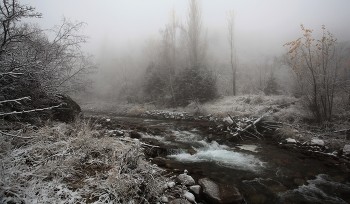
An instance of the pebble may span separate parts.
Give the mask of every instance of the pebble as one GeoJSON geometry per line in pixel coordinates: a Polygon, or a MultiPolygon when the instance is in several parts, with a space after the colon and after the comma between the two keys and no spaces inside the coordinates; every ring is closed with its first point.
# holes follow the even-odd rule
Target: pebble
{"type": "Polygon", "coordinates": [[[184,185],[194,185],[195,183],[194,179],[190,176],[185,173],[184,174],[180,174],[177,178],[177,181],[180,183],[184,185]]]}
{"type": "Polygon", "coordinates": [[[195,198],[195,196],[191,193],[187,191],[184,191],[184,197],[189,201],[193,203],[196,203],[195,198]]]}
{"type": "Polygon", "coordinates": [[[344,146],[343,149],[343,154],[348,155],[350,155],[350,144],[349,146],[348,144],[344,146]]]}
{"type": "Polygon", "coordinates": [[[291,143],[295,144],[296,142],[296,140],[291,138],[287,138],[286,141],[287,143],[291,143]]]}

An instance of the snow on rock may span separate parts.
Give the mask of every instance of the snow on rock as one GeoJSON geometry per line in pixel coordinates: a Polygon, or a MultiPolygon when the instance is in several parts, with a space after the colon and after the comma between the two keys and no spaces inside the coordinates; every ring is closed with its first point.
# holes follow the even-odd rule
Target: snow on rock
{"type": "Polygon", "coordinates": [[[348,155],[350,155],[350,144],[349,146],[348,144],[344,146],[343,149],[343,154],[348,155]]]}
{"type": "Polygon", "coordinates": [[[193,203],[196,203],[195,198],[195,196],[191,193],[188,191],[184,191],[184,192],[183,196],[189,201],[193,203]]]}
{"type": "Polygon", "coordinates": [[[229,124],[229,125],[233,124],[233,120],[229,117],[225,117],[223,120],[223,122],[229,124]]]}
{"type": "Polygon", "coordinates": [[[57,131],[58,133],[63,135],[64,134],[68,131],[69,127],[66,123],[59,123],[59,124],[52,128],[52,130],[57,131]]]}
{"type": "Polygon", "coordinates": [[[168,188],[173,188],[175,186],[175,182],[171,181],[172,182],[168,182],[167,185],[168,188]]]}
{"type": "Polygon", "coordinates": [[[287,138],[286,141],[288,143],[290,143],[295,144],[296,142],[296,140],[291,138],[287,138]]]}
{"type": "Polygon", "coordinates": [[[194,179],[190,176],[186,174],[188,173],[185,173],[181,174],[176,178],[177,182],[178,182],[184,185],[194,185],[195,183],[194,179]]]}
{"type": "Polygon", "coordinates": [[[168,203],[169,202],[168,197],[164,196],[161,197],[161,202],[164,203],[168,203]]]}
{"type": "Polygon", "coordinates": [[[314,137],[311,141],[311,145],[324,146],[325,144],[323,140],[315,138],[314,137]]]}
{"type": "Polygon", "coordinates": [[[112,120],[108,118],[107,117],[106,122],[110,122],[112,120]]]}

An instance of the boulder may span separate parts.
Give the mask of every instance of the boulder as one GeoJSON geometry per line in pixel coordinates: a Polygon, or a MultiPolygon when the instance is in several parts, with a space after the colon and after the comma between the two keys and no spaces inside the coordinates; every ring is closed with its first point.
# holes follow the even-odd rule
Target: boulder
{"type": "Polygon", "coordinates": [[[204,179],[200,179],[198,183],[199,183],[203,190],[204,195],[205,197],[209,203],[220,204],[227,204],[242,203],[243,199],[242,195],[236,187],[228,185],[220,185],[220,186],[213,181],[207,178],[202,178],[204,179]]]}
{"type": "Polygon", "coordinates": [[[129,136],[132,138],[140,139],[142,137],[141,134],[135,131],[131,131],[129,136]]]}
{"type": "Polygon", "coordinates": [[[180,174],[176,179],[177,182],[184,185],[189,186],[194,185],[195,183],[194,179],[190,176],[186,174],[188,173],[182,173],[184,174],[180,174]]]}
{"type": "Polygon", "coordinates": [[[209,200],[210,201],[214,203],[220,203],[221,199],[220,198],[220,191],[219,187],[216,183],[211,180],[207,178],[203,178],[198,181],[199,185],[202,187],[203,191],[203,192],[209,200]]]}
{"type": "MultiPolygon", "coordinates": [[[[59,107],[52,110],[53,114],[53,120],[55,120],[68,123],[73,121],[78,117],[81,112],[81,109],[79,105],[72,99],[68,96],[64,95],[58,95],[57,97],[59,100],[59,104],[61,104],[63,105],[59,107]]],[[[50,104],[50,106],[53,106],[58,104],[50,104]]]]}

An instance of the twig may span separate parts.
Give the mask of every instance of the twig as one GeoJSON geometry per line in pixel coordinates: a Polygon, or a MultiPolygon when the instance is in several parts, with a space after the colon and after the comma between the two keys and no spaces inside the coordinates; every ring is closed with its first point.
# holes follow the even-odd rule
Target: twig
{"type": "Polygon", "coordinates": [[[60,104],[58,105],[45,108],[37,109],[26,110],[20,111],[16,111],[5,113],[0,113],[0,116],[12,115],[17,114],[21,114],[35,112],[49,110],[56,108],[57,108],[63,105],[64,104],[60,104]]]}
{"type": "Polygon", "coordinates": [[[30,97],[21,97],[23,98],[12,99],[8,100],[0,101],[0,104],[5,103],[14,102],[19,103],[19,101],[24,100],[30,100],[30,97]]]}
{"type": "Polygon", "coordinates": [[[350,129],[344,129],[340,130],[334,131],[334,133],[345,132],[350,131],[350,129]]]}
{"type": "MultiPolygon", "coordinates": [[[[139,143],[143,146],[154,148],[160,148],[160,146],[157,146],[148,144],[141,142],[139,143]]],[[[119,140],[133,143],[136,141],[126,140],[128,139],[119,138],[119,140]]]]}

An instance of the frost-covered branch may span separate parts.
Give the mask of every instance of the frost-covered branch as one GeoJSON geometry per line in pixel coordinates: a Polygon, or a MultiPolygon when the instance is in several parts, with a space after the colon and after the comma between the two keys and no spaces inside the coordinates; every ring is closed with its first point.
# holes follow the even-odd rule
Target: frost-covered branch
{"type": "Polygon", "coordinates": [[[30,97],[23,97],[21,98],[13,99],[0,101],[0,104],[4,103],[8,103],[13,102],[20,104],[19,100],[20,101],[25,100],[31,100],[30,97]]]}
{"type": "Polygon", "coordinates": [[[1,78],[2,77],[5,76],[9,76],[15,78],[21,75],[23,75],[23,73],[17,72],[6,72],[4,73],[0,73],[1,78]]]}
{"type": "Polygon", "coordinates": [[[62,106],[62,104],[60,104],[58,105],[45,108],[37,109],[26,110],[20,111],[16,111],[4,113],[0,113],[0,116],[4,116],[18,114],[30,113],[35,112],[49,110],[53,110],[51,109],[57,108],[62,106]]]}

